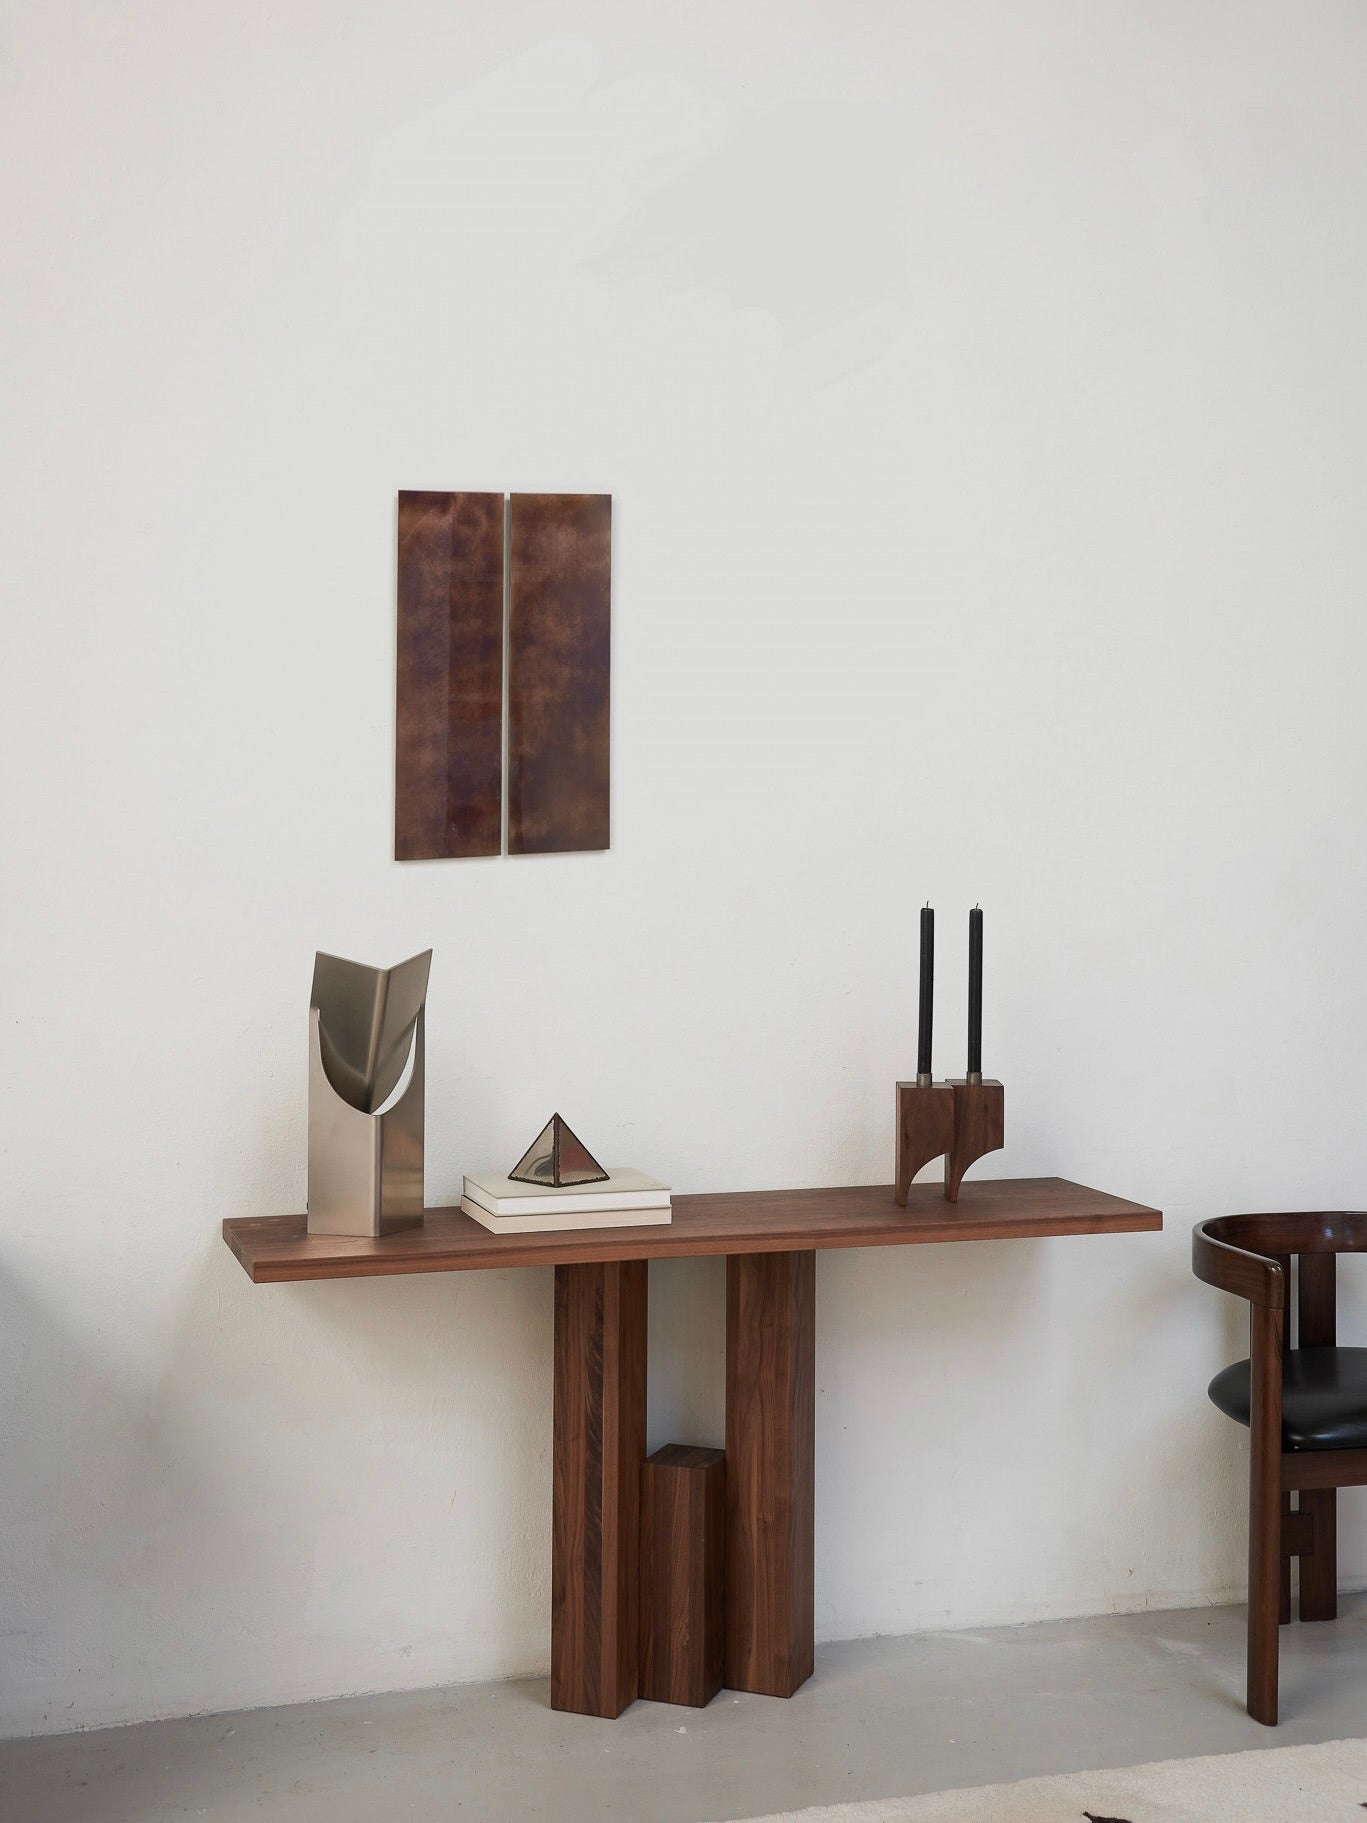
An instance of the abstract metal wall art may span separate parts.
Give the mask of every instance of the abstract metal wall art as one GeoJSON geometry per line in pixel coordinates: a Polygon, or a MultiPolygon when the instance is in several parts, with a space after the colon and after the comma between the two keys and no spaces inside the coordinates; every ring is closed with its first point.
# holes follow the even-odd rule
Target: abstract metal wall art
{"type": "Polygon", "coordinates": [[[611,497],[604,495],[513,495],[510,510],[508,850],[511,854],[604,850],[610,843],[610,593],[611,497]]]}
{"type": "Polygon", "coordinates": [[[310,1039],[307,1226],[310,1233],[379,1236],[422,1223],[424,1204],[425,1002],[432,953],[429,949],[390,969],[378,969],[321,952],[316,957],[310,1004],[310,1039]]]}
{"type": "Polygon", "coordinates": [[[400,860],[499,855],[502,830],[504,583],[504,499],[500,493],[401,493],[399,497],[395,858],[400,860]]]}
{"type": "Polygon", "coordinates": [[[401,492],[398,516],[398,633],[395,793],[395,856],[397,860],[603,850],[610,841],[611,496],[401,492]],[[506,820],[504,674],[505,629],[508,656],[506,682],[506,820]]]}

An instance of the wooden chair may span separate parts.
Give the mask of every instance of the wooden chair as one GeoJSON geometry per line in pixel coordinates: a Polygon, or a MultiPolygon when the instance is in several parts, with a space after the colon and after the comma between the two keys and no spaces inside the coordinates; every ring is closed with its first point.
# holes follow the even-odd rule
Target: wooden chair
{"type": "Polygon", "coordinates": [[[1236,1214],[1199,1223],[1193,1231],[1192,1265],[1197,1278],[1250,1301],[1251,1358],[1223,1370],[1210,1384],[1210,1397],[1219,1409],[1251,1428],[1247,1706],[1251,1717],[1270,1726],[1278,1720],[1278,1628],[1291,1619],[1290,1560],[1300,1558],[1300,1618],[1305,1621],[1331,1620],[1337,1613],[1336,1489],[1367,1484],[1367,1350],[1336,1346],[1336,1255],[1367,1250],[1367,1213],[1236,1214]],[[1292,1346],[1292,1256],[1297,1259],[1295,1311],[1297,1332],[1292,1346]]]}

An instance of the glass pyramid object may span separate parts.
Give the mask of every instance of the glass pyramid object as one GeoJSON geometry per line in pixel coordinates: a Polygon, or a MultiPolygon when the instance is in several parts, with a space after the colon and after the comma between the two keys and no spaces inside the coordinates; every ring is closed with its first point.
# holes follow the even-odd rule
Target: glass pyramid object
{"type": "Polygon", "coordinates": [[[602,1168],[557,1112],[509,1174],[512,1180],[540,1186],[566,1187],[606,1181],[609,1174],[602,1168]]]}

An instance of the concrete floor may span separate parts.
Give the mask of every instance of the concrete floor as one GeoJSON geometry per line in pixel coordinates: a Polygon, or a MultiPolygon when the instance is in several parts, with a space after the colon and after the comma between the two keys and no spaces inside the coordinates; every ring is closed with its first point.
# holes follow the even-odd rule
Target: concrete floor
{"type": "Polygon", "coordinates": [[[1248,1720],[1241,1703],[1244,1609],[1207,1609],[823,1645],[813,1680],[790,1702],[723,1693],[704,1711],[637,1702],[616,1724],[552,1713],[544,1680],[376,1696],[0,1743],[0,1817],[7,1823],[156,1823],[188,1817],[215,1823],[446,1823],[457,1814],[497,1823],[712,1823],[778,1810],[1177,1757],[1367,1734],[1367,1596],[1345,1598],[1337,1623],[1283,1629],[1282,1727],[1271,1732],[1248,1720]]]}

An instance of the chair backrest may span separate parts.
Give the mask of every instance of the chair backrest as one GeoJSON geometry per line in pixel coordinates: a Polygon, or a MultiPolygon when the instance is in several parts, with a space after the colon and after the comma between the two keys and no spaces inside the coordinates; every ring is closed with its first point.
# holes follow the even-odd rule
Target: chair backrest
{"type": "Polygon", "coordinates": [[[1206,1282],[1248,1299],[1253,1305],[1289,1313],[1282,1330],[1284,1347],[1333,1347],[1336,1342],[1336,1301],[1335,1260],[1338,1253],[1367,1251],[1367,1213],[1340,1211],[1230,1215],[1197,1224],[1193,1234],[1193,1271],[1206,1282]],[[1291,1321],[1292,1258],[1296,1258],[1296,1334],[1293,1342],[1291,1321]]]}

